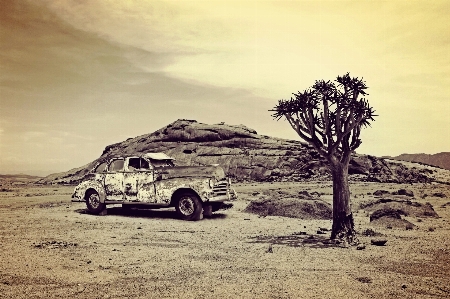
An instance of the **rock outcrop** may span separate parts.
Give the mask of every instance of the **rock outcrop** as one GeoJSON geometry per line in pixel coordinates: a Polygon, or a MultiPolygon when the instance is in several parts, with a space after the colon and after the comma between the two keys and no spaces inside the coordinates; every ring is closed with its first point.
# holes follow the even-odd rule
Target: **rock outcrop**
{"type": "MultiPolygon", "coordinates": [[[[186,120],[182,119],[174,122],[152,133],[140,136],[107,146],[99,158],[86,165],[63,173],[53,174],[41,180],[40,183],[78,183],[92,169],[99,160],[115,155],[149,152],[163,152],[176,159],[176,165],[199,165],[220,164],[228,175],[236,181],[300,181],[325,178],[330,178],[326,162],[314,149],[304,142],[283,139],[260,135],[254,130],[242,125],[229,125],[222,123],[212,125],[200,123],[194,120],[186,120]]],[[[417,169],[410,169],[400,163],[389,162],[372,156],[354,154],[350,163],[349,173],[354,180],[403,183],[408,182],[426,182],[431,180],[426,174],[417,169]]]]}

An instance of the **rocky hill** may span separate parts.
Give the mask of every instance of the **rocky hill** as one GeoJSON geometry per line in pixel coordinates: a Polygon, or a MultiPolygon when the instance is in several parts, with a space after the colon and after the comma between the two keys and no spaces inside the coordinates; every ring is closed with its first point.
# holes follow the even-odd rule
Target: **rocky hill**
{"type": "MultiPolygon", "coordinates": [[[[178,120],[152,133],[128,139],[122,142],[106,146],[100,157],[88,164],[64,173],[53,174],[41,180],[40,183],[78,183],[93,168],[98,161],[112,155],[129,154],[147,152],[163,152],[175,158],[177,165],[205,165],[218,163],[223,167],[226,173],[236,181],[301,181],[315,179],[330,179],[325,161],[308,144],[298,141],[281,139],[257,134],[256,131],[243,125],[229,125],[222,123],[212,125],[200,123],[194,120],[178,120]]],[[[434,170],[412,168],[399,163],[365,155],[354,155],[351,161],[349,172],[353,180],[375,181],[382,182],[426,182],[434,179],[430,176],[434,170]]]]}
{"type": "Polygon", "coordinates": [[[421,153],[419,154],[402,154],[398,156],[394,157],[389,157],[392,159],[405,161],[421,163],[433,166],[436,166],[445,169],[450,170],[450,152],[440,152],[442,153],[432,154],[433,155],[421,153]]]}

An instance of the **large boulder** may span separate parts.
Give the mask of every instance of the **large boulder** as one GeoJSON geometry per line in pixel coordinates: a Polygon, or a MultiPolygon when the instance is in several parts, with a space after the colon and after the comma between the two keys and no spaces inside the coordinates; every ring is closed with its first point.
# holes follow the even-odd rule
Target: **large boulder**
{"type": "MultiPolygon", "coordinates": [[[[326,161],[308,144],[300,141],[283,139],[261,135],[254,130],[242,125],[230,125],[223,123],[209,125],[192,120],[180,119],[152,133],[128,139],[124,141],[106,146],[103,152],[99,158],[86,165],[63,173],[53,174],[41,180],[40,183],[78,183],[93,168],[98,161],[112,155],[133,154],[148,152],[163,152],[176,159],[176,165],[199,165],[220,164],[228,175],[237,181],[299,181],[331,178],[326,161]]],[[[402,182],[430,181],[428,177],[422,175],[400,164],[393,163],[371,156],[354,154],[349,165],[349,172],[351,179],[367,181],[403,183],[402,182]]]]}

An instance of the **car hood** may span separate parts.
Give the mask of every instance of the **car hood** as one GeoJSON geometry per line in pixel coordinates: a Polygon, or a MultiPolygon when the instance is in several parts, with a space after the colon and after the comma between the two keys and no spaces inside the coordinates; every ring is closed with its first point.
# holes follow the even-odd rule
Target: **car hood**
{"type": "Polygon", "coordinates": [[[171,167],[157,168],[156,167],[155,172],[157,176],[161,175],[161,179],[165,179],[185,177],[205,177],[214,178],[218,180],[225,178],[225,174],[223,168],[218,166],[179,166],[175,167],[171,167]]]}

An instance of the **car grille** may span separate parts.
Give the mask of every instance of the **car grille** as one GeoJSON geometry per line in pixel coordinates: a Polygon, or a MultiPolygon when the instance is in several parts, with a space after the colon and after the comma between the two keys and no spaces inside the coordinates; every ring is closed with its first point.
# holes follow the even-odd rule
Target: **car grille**
{"type": "Polygon", "coordinates": [[[228,193],[228,185],[227,181],[220,181],[216,183],[213,188],[213,192],[214,196],[220,196],[227,195],[228,193]]]}

